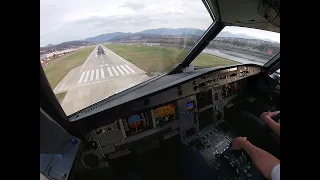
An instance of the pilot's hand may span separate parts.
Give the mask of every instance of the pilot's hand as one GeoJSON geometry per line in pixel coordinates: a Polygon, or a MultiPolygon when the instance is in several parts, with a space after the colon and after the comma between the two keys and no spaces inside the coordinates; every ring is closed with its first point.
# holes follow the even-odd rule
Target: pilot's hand
{"type": "Polygon", "coordinates": [[[247,137],[238,137],[234,139],[233,138],[231,149],[233,150],[237,150],[241,149],[242,145],[242,143],[243,143],[247,141],[247,137]]]}
{"type": "Polygon", "coordinates": [[[281,111],[273,111],[275,112],[270,112],[270,117],[272,118],[277,116],[280,112],[281,111]]]}
{"type": "Polygon", "coordinates": [[[269,110],[268,112],[264,112],[260,115],[260,119],[266,124],[268,124],[269,121],[272,120],[271,117],[272,119],[271,115],[273,115],[269,110]]]}
{"type": "Polygon", "coordinates": [[[280,111],[276,111],[272,112],[268,111],[269,112],[264,112],[260,115],[260,119],[265,123],[267,124],[271,121],[273,121],[272,118],[276,116],[280,113],[280,111]]]}

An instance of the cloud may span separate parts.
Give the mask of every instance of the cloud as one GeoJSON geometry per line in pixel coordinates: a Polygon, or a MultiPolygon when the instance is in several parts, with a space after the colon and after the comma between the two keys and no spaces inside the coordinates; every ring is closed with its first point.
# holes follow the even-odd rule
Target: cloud
{"type": "MultiPolygon", "coordinates": [[[[136,0],[133,2],[126,0],[120,0],[116,1],[112,0],[67,0],[40,0],[40,45],[43,46],[50,44],[57,44],[66,41],[83,39],[105,33],[116,32],[138,32],[146,29],[165,28],[181,28],[185,27],[192,28],[196,28],[206,30],[212,22],[211,18],[205,7],[201,1],[189,0],[136,0]]],[[[266,33],[252,33],[248,31],[243,32],[258,36],[266,36],[266,33]]],[[[240,33],[238,29],[231,28],[229,32],[236,33],[240,33]]],[[[272,35],[271,38],[276,39],[278,35],[272,35]]]]}
{"type": "Polygon", "coordinates": [[[136,32],[152,28],[179,28],[186,27],[203,29],[207,29],[213,21],[201,1],[164,0],[160,2],[156,0],[138,0],[134,2],[125,1],[97,0],[90,1],[80,0],[77,1],[73,0],[64,1],[60,0],[40,0],[40,44],[43,46],[49,44],[55,44],[66,41],[82,39],[104,33],[115,32],[136,32]]]}
{"type": "Polygon", "coordinates": [[[140,3],[139,3],[128,2],[120,6],[121,7],[130,8],[134,10],[140,10],[144,8],[146,6],[144,4],[140,3]]]}

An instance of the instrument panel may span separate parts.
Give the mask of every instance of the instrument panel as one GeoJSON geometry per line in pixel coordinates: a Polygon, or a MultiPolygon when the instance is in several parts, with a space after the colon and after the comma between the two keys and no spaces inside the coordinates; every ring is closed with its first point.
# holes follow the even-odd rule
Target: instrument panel
{"type": "MultiPolygon", "coordinates": [[[[210,138],[217,134],[219,128],[212,128],[212,125],[220,124],[224,118],[224,107],[229,104],[245,91],[246,83],[245,78],[260,73],[261,71],[260,67],[252,66],[242,66],[238,67],[210,72],[199,76],[148,97],[134,102],[132,115],[123,117],[112,123],[98,128],[86,135],[88,141],[82,154],[81,161],[78,166],[79,171],[104,167],[108,167],[108,159],[117,158],[130,153],[130,145],[133,143],[155,134],[161,138],[166,139],[179,134],[181,138],[181,143],[193,143],[197,139],[201,139],[201,144],[205,146],[199,149],[209,149],[216,146],[210,138]]],[[[229,144],[228,137],[231,138],[231,135],[221,134],[222,141],[217,142],[224,145],[229,144]]],[[[221,146],[221,149],[226,149],[228,146],[221,146]]],[[[222,153],[215,148],[216,153],[222,153]]],[[[203,157],[208,153],[203,151],[203,157]]]]}

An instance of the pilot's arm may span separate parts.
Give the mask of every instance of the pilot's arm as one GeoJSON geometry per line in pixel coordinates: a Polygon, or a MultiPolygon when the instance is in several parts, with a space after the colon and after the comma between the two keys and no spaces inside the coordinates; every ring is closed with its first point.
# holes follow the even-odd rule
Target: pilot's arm
{"type": "Polygon", "coordinates": [[[262,121],[264,121],[272,131],[276,134],[277,134],[278,137],[280,137],[280,123],[274,121],[272,118],[276,116],[280,113],[280,111],[276,111],[274,112],[266,112],[262,113],[260,117],[262,121]]]}
{"type": "Polygon", "coordinates": [[[264,177],[270,180],[280,180],[280,160],[271,154],[255,146],[249,142],[246,138],[247,137],[238,137],[233,140],[231,149],[235,150],[242,149],[248,154],[252,161],[255,165],[260,171],[264,177]]]}

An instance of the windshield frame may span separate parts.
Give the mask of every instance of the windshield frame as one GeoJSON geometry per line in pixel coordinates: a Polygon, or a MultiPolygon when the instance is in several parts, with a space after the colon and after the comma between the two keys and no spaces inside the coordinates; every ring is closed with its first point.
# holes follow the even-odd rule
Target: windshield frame
{"type": "Polygon", "coordinates": [[[200,39],[191,49],[185,56],[180,64],[176,65],[177,66],[168,73],[169,75],[172,74],[181,73],[183,68],[184,68],[188,67],[191,63],[209,44],[222,30],[225,26],[220,20],[218,20],[213,22],[202,36],[200,39]]]}

